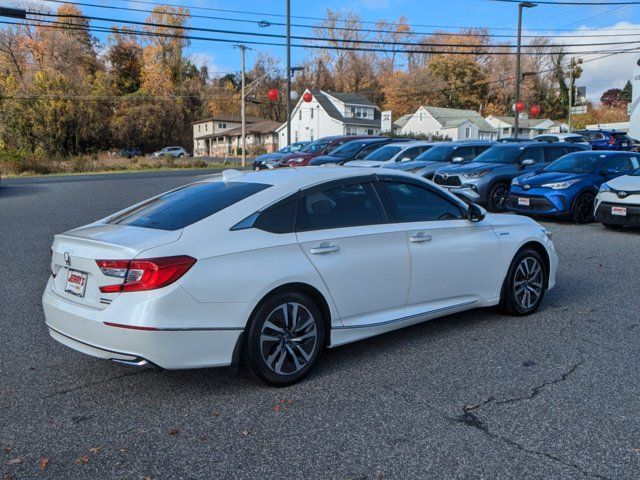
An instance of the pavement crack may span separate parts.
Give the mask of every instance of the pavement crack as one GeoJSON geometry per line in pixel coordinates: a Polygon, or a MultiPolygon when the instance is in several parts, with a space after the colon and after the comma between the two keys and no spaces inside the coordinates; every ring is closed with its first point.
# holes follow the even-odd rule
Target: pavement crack
{"type": "Polygon", "coordinates": [[[528,454],[542,457],[548,460],[576,470],[586,477],[606,480],[610,480],[609,477],[587,471],[579,465],[568,462],[557,456],[549,453],[536,450],[527,447],[509,438],[490,431],[486,423],[479,418],[476,414],[468,410],[464,410],[463,414],[456,418],[452,419],[453,421],[475,429],[479,431],[488,437],[499,441],[528,454]]]}
{"type": "Polygon", "coordinates": [[[79,385],[74,386],[63,390],[56,391],[48,395],[44,396],[39,399],[44,400],[54,397],[77,391],[93,386],[107,383],[113,381],[132,376],[141,374],[146,372],[153,371],[150,369],[145,369],[120,375],[103,380],[89,382],[79,385]]]}
{"type": "Polygon", "coordinates": [[[499,405],[514,403],[525,400],[530,400],[536,397],[544,391],[548,387],[564,382],[585,362],[582,360],[571,366],[567,371],[557,378],[544,382],[530,389],[530,391],[526,394],[521,396],[504,399],[499,399],[493,395],[488,397],[476,405],[468,405],[464,407],[464,412],[471,412],[491,403],[499,405]]]}
{"type": "Polygon", "coordinates": [[[457,417],[452,419],[453,421],[475,429],[481,432],[488,437],[498,440],[525,453],[542,457],[578,471],[585,476],[593,478],[604,479],[609,479],[607,477],[587,471],[580,466],[576,464],[568,462],[557,456],[549,453],[536,450],[527,447],[507,437],[503,436],[491,431],[486,423],[474,412],[484,406],[489,404],[502,405],[514,403],[525,400],[530,400],[541,394],[546,388],[566,381],[585,361],[581,360],[570,367],[568,370],[558,377],[540,384],[534,387],[525,395],[504,399],[499,399],[492,395],[475,405],[468,405],[463,408],[463,413],[457,417]]]}

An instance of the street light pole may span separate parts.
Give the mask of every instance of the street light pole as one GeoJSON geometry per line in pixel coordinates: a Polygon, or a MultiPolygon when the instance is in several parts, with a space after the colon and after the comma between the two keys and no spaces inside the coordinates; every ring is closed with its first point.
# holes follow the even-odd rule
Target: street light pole
{"type": "MultiPolygon", "coordinates": [[[[516,58],[516,72],[515,95],[515,105],[519,102],[520,98],[521,64],[521,41],[522,19],[522,12],[524,8],[532,8],[536,6],[536,4],[529,2],[522,2],[518,4],[518,16],[517,35],[516,58]]],[[[515,116],[514,121],[514,137],[518,139],[519,121],[519,113],[516,107],[514,111],[515,116]]]]}
{"type": "Polygon", "coordinates": [[[241,50],[241,58],[242,56],[241,65],[242,70],[241,83],[241,146],[242,150],[241,159],[242,168],[246,166],[246,95],[245,91],[246,77],[246,72],[245,51],[250,48],[243,44],[234,45],[241,50]]]}
{"type": "Polygon", "coordinates": [[[291,24],[290,13],[290,0],[286,0],[286,73],[287,77],[286,100],[286,115],[287,113],[286,125],[287,145],[291,145],[291,120],[290,116],[291,110],[291,78],[292,74],[291,69],[291,41],[290,28],[291,24]]]}

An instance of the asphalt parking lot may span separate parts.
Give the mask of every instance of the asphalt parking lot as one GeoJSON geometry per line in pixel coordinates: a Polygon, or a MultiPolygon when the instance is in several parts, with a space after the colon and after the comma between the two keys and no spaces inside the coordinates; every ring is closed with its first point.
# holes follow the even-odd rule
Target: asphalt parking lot
{"type": "Polygon", "coordinates": [[[414,478],[640,478],[640,367],[640,231],[606,231],[602,226],[549,222],[561,262],[556,289],[548,293],[538,314],[513,319],[490,310],[469,311],[326,352],[309,379],[286,389],[267,388],[241,370],[159,371],[149,367],[137,369],[94,359],[71,350],[49,339],[39,299],[48,277],[49,247],[54,234],[89,222],[156,193],[197,179],[203,172],[166,172],[4,180],[0,192],[0,467],[2,478],[189,479],[236,478],[340,478],[363,479],[414,478]]]}

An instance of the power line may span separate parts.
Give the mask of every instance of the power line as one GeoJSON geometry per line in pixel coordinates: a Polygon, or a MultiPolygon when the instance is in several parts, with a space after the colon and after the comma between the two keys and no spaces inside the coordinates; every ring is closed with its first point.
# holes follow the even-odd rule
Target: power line
{"type": "MultiPolygon", "coordinates": [[[[187,8],[191,10],[211,11],[229,13],[236,13],[244,15],[252,15],[266,17],[285,18],[285,14],[280,14],[240,10],[225,9],[192,5],[181,5],[165,2],[164,3],[147,0],[127,0],[128,3],[179,8],[187,8]]],[[[395,22],[389,22],[388,26],[403,26],[433,28],[462,29],[476,30],[483,27],[470,26],[415,24],[407,24],[395,22]]],[[[325,21],[330,19],[324,17],[302,16],[291,15],[292,18],[321,21],[325,21]]],[[[377,25],[378,22],[358,19],[358,23],[377,25]]],[[[489,30],[500,30],[515,31],[515,28],[502,28],[494,27],[489,30]]],[[[55,3],[69,3],[74,4],[74,2],[65,2],[62,0],[43,0],[55,3]]],[[[539,31],[563,31],[556,29],[550,28],[538,29],[539,31]]],[[[314,25],[307,25],[291,24],[292,26],[307,27],[314,28],[314,25]]],[[[338,22],[345,23],[349,20],[341,19],[332,19],[338,22]]],[[[285,25],[284,23],[280,23],[270,22],[275,25],[285,25]]],[[[352,30],[343,27],[336,27],[336,29],[352,30]]],[[[622,30],[639,31],[635,28],[633,29],[620,29],[622,30]]],[[[124,9],[132,7],[112,7],[124,9]]],[[[388,33],[396,33],[393,31],[388,31],[388,33]]],[[[257,21],[251,21],[253,24],[257,21]]],[[[574,30],[565,30],[569,32],[574,30]]],[[[428,31],[424,34],[430,34],[428,31]]]]}
{"type": "MultiPolygon", "coordinates": [[[[632,5],[640,5],[640,1],[598,1],[590,2],[580,1],[576,2],[568,1],[555,1],[547,0],[537,1],[534,2],[537,4],[555,5],[578,6],[612,6],[621,5],[625,6],[632,5]]],[[[489,1],[505,3],[521,3],[521,0],[487,0],[489,1]]]]}
{"type": "MultiPolygon", "coordinates": [[[[457,55],[492,56],[507,55],[514,55],[513,52],[477,50],[460,51],[446,50],[393,50],[381,48],[357,47],[334,45],[293,44],[290,46],[299,48],[329,50],[387,53],[436,55],[438,54],[457,55]]],[[[141,36],[171,38],[179,38],[187,40],[197,40],[214,42],[235,43],[241,40],[235,39],[204,37],[191,35],[173,34],[157,32],[152,32],[119,28],[116,32],[141,36]]],[[[0,23],[40,27],[87,31],[101,33],[116,33],[115,30],[105,27],[89,27],[70,23],[32,19],[32,21],[49,23],[44,25],[38,24],[29,24],[16,22],[0,21],[0,23]]],[[[583,55],[598,54],[606,52],[618,52],[617,50],[605,49],[607,50],[575,51],[571,53],[583,55]]],[[[246,44],[275,46],[284,47],[285,45],[281,43],[245,40],[246,44]]],[[[529,52],[525,55],[536,56],[546,55],[550,52],[529,52]]],[[[481,45],[475,48],[486,48],[481,45]]]]}
{"type": "MultiPolygon", "coordinates": [[[[285,39],[286,35],[269,33],[251,32],[244,32],[232,30],[213,29],[202,27],[178,26],[161,23],[119,19],[72,14],[36,13],[28,12],[29,15],[36,15],[49,17],[68,18],[127,24],[146,27],[170,28],[180,30],[238,35],[246,35],[270,38],[276,38],[285,39]]],[[[389,42],[381,40],[370,40],[340,39],[338,42],[359,45],[385,45],[419,47],[423,48],[438,47],[450,48],[454,47],[463,48],[497,48],[502,49],[512,48],[516,46],[509,44],[493,44],[471,45],[467,43],[427,43],[405,42],[389,42]]],[[[588,47],[622,45],[640,44],[640,39],[635,41],[627,41],[571,44],[523,45],[522,48],[551,48],[588,47]]],[[[335,39],[323,37],[292,36],[293,39],[306,41],[335,42],[335,39]]],[[[436,53],[438,52],[406,50],[393,51],[373,49],[367,51],[376,51],[394,53],[436,53]]],[[[343,45],[331,45],[330,47],[348,50],[352,48],[343,45]]],[[[314,48],[327,48],[327,46],[313,45],[314,48]]],[[[28,20],[36,20],[32,18],[28,20]]],[[[512,52],[504,52],[509,54],[512,52]]]]}

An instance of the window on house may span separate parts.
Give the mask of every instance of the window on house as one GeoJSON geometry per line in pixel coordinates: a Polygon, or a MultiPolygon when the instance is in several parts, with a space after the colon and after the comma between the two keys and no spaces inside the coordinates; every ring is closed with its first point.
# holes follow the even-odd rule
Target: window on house
{"type": "Polygon", "coordinates": [[[208,124],[205,124],[205,131],[208,131],[208,124]]]}
{"type": "Polygon", "coordinates": [[[298,131],[296,131],[298,130],[294,131],[294,141],[297,142],[298,142],[298,131]]]}
{"type": "Polygon", "coordinates": [[[201,130],[201,125],[198,125],[198,132],[202,131],[201,130]]]}
{"type": "Polygon", "coordinates": [[[374,130],[372,129],[368,129],[367,131],[367,135],[374,135],[374,130]]]}
{"type": "Polygon", "coordinates": [[[351,117],[355,118],[356,114],[356,107],[350,107],[351,113],[351,117]]]}
{"type": "Polygon", "coordinates": [[[302,109],[300,109],[299,112],[299,120],[302,120],[302,109]]]}
{"type": "Polygon", "coordinates": [[[422,111],[419,115],[419,122],[422,122],[423,120],[423,115],[422,111]]]}
{"type": "Polygon", "coordinates": [[[226,129],[227,127],[226,123],[218,123],[218,128],[221,129],[226,129]]]}
{"type": "Polygon", "coordinates": [[[509,128],[503,128],[503,134],[508,135],[509,133],[509,128]]]}
{"type": "Polygon", "coordinates": [[[310,110],[310,118],[313,119],[314,117],[314,110],[312,107],[310,110]]]}
{"type": "Polygon", "coordinates": [[[313,141],[314,141],[314,131],[312,128],[310,131],[310,140],[313,141]]]}
{"type": "Polygon", "coordinates": [[[468,126],[466,126],[465,129],[465,138],[467,138],[467,139],[471,137],[471,128],[468,126]]]}

